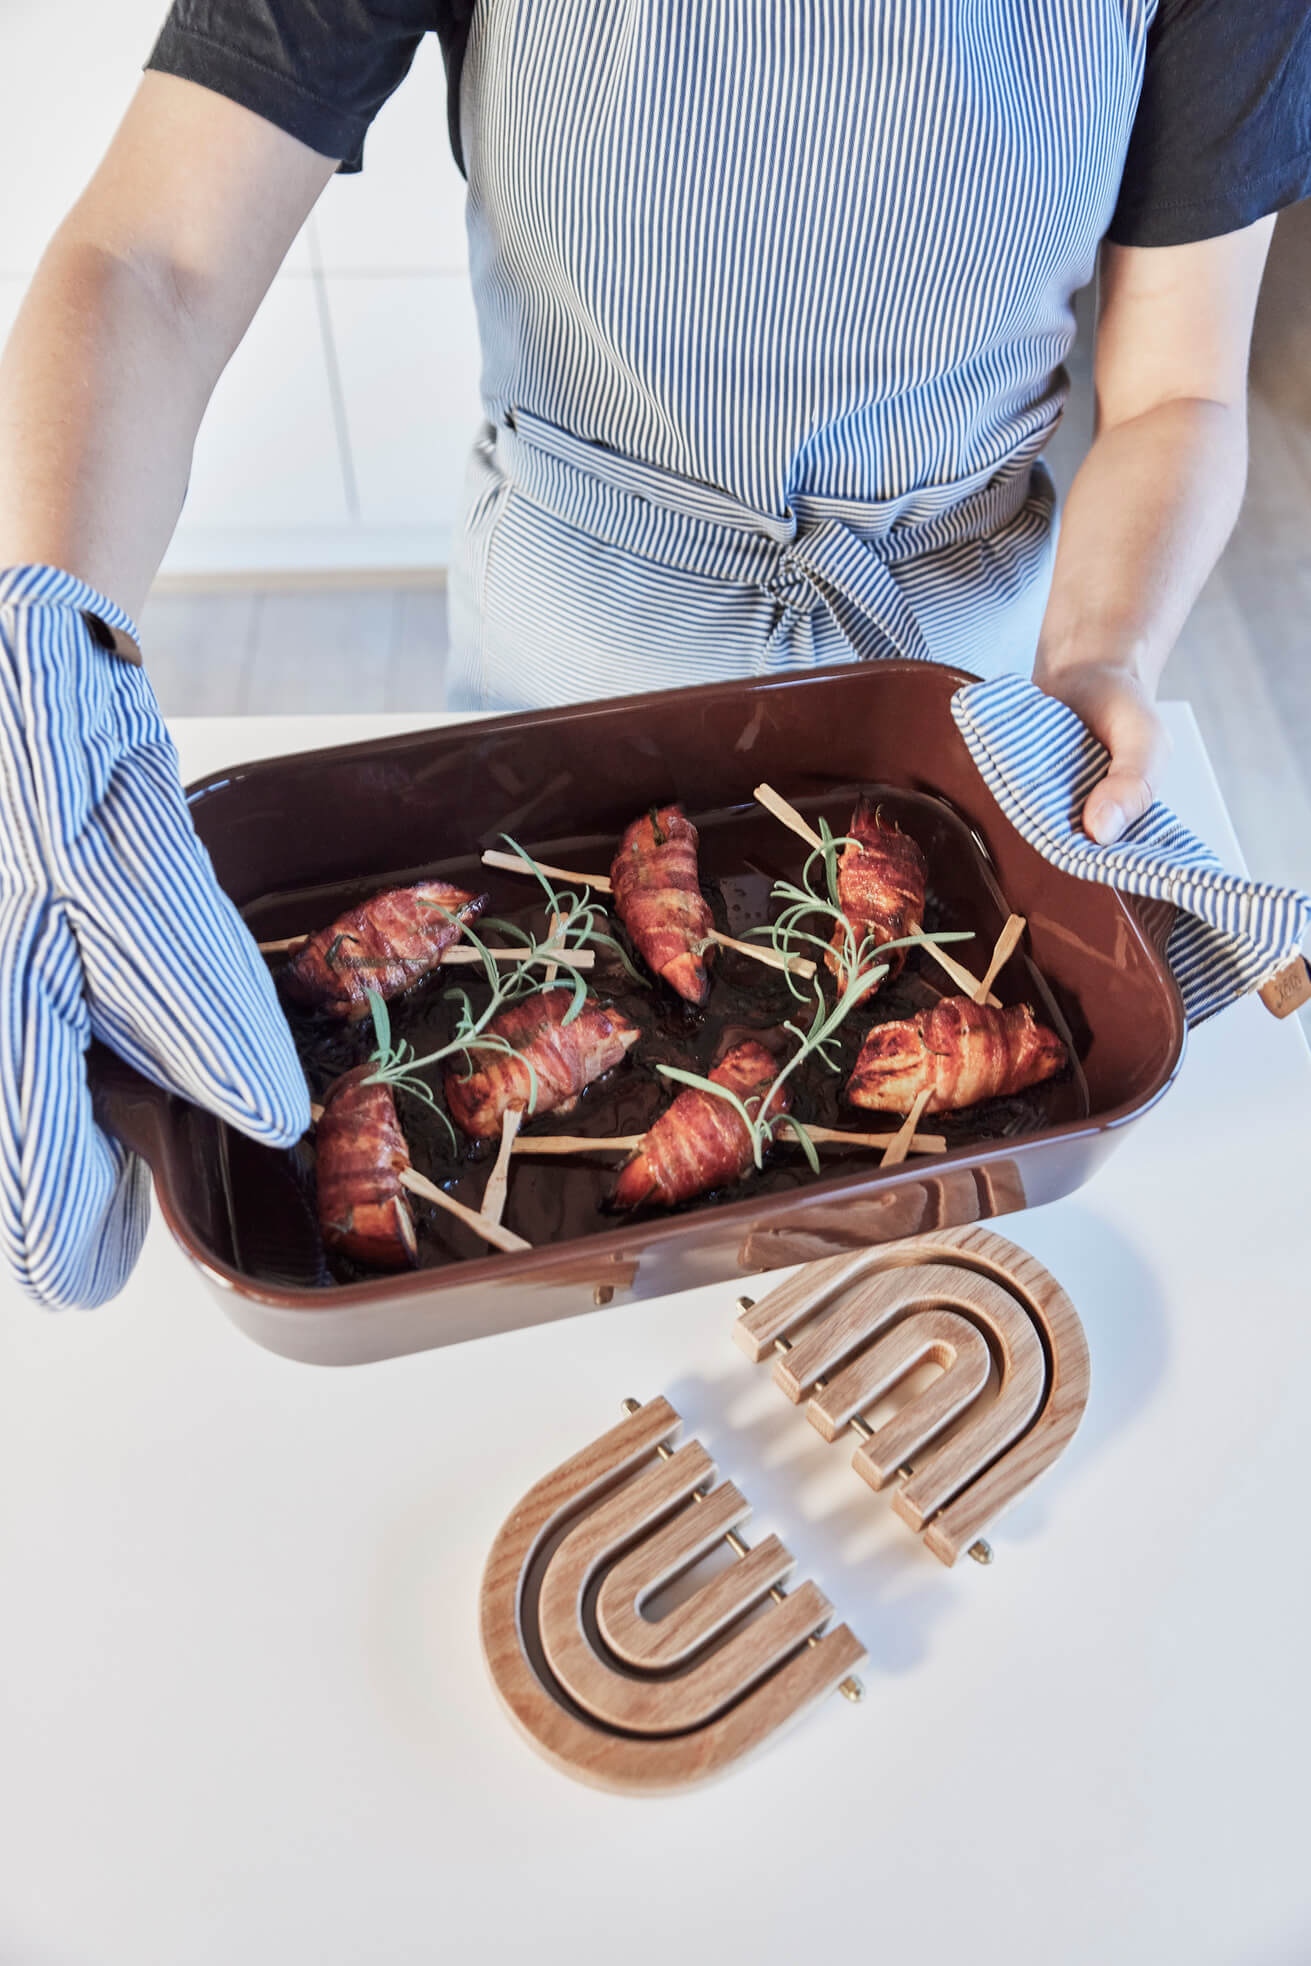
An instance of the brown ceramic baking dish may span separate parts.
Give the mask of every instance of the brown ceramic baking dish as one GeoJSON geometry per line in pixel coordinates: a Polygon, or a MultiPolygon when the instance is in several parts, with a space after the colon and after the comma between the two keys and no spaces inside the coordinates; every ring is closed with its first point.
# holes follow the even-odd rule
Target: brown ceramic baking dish
{"type": "Polygon", "coordinates": [[[535,1248],[515,1255],[479,1254],[476,1242],[412,1273],[342,1279],[327,1268],[315,1221],[308,1147],[282,1153],[257,1147],[96,1049],[92,1083],[104,1121],[149,1160],[162,1214],[242,1330],[272,1350],[310,1362],[354,1363],[504,1331],[1044,1203],[1073,1190],[1168,1086],[1182,1056],[1186,1026],[1178,993],[1161,952],[1167,917],[1052,869],[1008,824],[974,768],[950,716],[950,695],[968,676],[936,665],[888,661],[500,717],[235,767],[190,789],[191,812],[221,882],[262,937],[290,934],[325,920],[372,889],[431,871],[490,888],[496,910],[524,904],[523,881],[479,872],[480,851],[508,831],[550,863],[604,871],[621,828],[650,804],[679,800],[702,829],[702,864],[731,930],[761,919],[770,875],[796,871],[804,849],[751,802],[762,779],[844,830],[854,788],[877,786],[906,814],[928,850],[942,924],[975,930],[978,970],[1009,908],[1028,918],[1027,952],[1002,973],[1003,1000],[1028,999],[1063,1032],[1078,1063],[1048,1102],[988,1139],[958,1128],[946,1154],[881,1172],[870,1157],[843,1153],[813,1177],[797,1155],[706,1205],[626,1220],[595,1211],[607,1172],[542,1160],[516,1161],[511,1208],[526,1209],[535,1248]],[[543,1198],[574,1196],[554,1225],[543,1198]]]}

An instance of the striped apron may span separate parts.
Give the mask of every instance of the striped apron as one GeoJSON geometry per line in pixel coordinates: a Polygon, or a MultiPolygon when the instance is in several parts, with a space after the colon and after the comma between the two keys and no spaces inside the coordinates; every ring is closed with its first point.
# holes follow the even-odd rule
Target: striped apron
{"type": "Polygon", "coordinates": [[[478,0],[464,69],[461,100],[472,274],[482,342],[484,424],[474,451],[450,585],[453,708],[519,708],[888,654],[945,660],[987,675],[1030,667],[1051,569],[1054,493],[1039,456],[1064,407],[1073,293],[1088,280],[1114,205],[1138,95],[1154,0],[478,0]]]}

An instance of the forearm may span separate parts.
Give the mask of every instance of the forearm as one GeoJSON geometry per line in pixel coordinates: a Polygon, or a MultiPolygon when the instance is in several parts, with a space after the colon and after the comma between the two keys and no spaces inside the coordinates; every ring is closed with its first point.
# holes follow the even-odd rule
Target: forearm
{"type": "Polygon", "coordinates": [[[218,370],[159,273],[80,236],[70,224],[54,240],[28,293],[0,365],[0,565],[49,562],[79,575],[137,615],[182,508],[196,432],[218,370]]]}
{"type": "Polygon", "coordinates": [[[1100,432],[1073,483],[1064,513],[1053,579],[1035,663],[1035,678],[1043,688],[1081,668],[1123,669],[1153,692],[1182,625],[1222,549],[1239,511],[1246,473],[1246,421],[1243,407],[1188,397],[1164,402],[1100,432]]]}
{"type": "Polygon", "coordinates": [[[146,74],[101,166],[46,254],[0,364],[0,564],[50,562],[86,579],[134,615],[139,611],[181,509],[196,432],[213,388],[335,163],[219,94],[168,75],[146,74]]]}

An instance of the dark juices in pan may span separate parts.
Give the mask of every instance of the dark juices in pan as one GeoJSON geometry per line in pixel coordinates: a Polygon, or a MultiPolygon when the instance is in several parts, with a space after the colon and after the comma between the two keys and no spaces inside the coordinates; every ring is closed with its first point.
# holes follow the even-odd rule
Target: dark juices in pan
{"type": "MultiPolygon", "coordinates": [[[[727,949],[715,948],[709,1002],[695,1010],[654,977],[643,989],[601,950],[588,987],[632,1018],[644,1035],[619,1067],[585,1090],[573,1112],[525,1120],[525,1133],[606,1136],[644,1132],[679,1089],[655,1069],[662,1061],[706,1075],[729,1045],[745,1035],[778,1036],[780,1064],[792,1051],[784,1019],[808,1029],[816,1007],[813,986],[798,978],[794,996],[783,974],[727,949]]],[[[858,792],[869,791],[924,850],[929,876],[925,927],[931,932],[969,928],[974,939],[947,946],[974,974],[982,974],[1008,912],[979,840],[948,804],[928,795],[855,786],[799,804],[812,825],[821,812],[837,835],[844,834],[858,792]]],[[[776,878],[798,881],[808,849],[755,805],[690,816],[700,831],[700,877],[718,929],[737,936],[779,914],[769,895],[776,878]]],[[[1064,1038],[1076,1062],[1059,1078],[1025,1092],[923,1120],[920,1129],[945,1136],[949,1148],[1015,1137],[1089,1112],[1074,1036],[1044,981],[1022,952],[1011,959],[993,986],[1004,1004],[1025,1001],[1064,1038]]],[[[846,1106],[839,1097],[867,1031],[876,1023],[907,1016],[957,988],[929,954],[914,949],[901,974],[849,1014],[832,1049],[842,1069],[832,1073],[812,1056],[789,1079],[793,1110],[801,1120],[857,1132],[894,1131],[901,1119],[846,1106]]],[[[622,1156],[609,1154],[513,1158],[504,1222],[536,1246],[574,1240],[617,1225],[608,1200],[622,1156]]],[[[545,931],[544,897],[533,879],[493,871],[469,856],[436,865],[386,871],[368,883],[269,897],[246,913],[254,932],[264,933],[261,918],[319,926],[380,887],[436,876],[491,895],[489,912],[545,931]]],[[[468,1206],[477,1209],[498,1143],[452,1145],[445,1129],[423,1102],[399,1091],[396,1105],[415,1167],[468,1206]]],[[[488,998],[479,967],[444,968],[390,1006],[393,1039],[407,1039],[420,1058],[449,1040],[456,1012],[445,992],[463,988],[477,1012],[488,998]]],[[[366,1059],[375,1045],[371,1021],[348,1025],[285,1004],[313,1097],[320,1101],[337,1076],[366,1059]]],[[[487,1254],[485,1244],[446,1213],[411,1195],[422,1267],[434,1267],[487,1254]]],[[[595,837],[521,843],[545,862],[607,875],[615,841],[595,837]]],[[[776,1193],[814,1180],[800,1147],[780,1142],[745,1179],[760,1194],[776,1193]]],[[[875,1169],[878,1153],[829,1145],[818,1150],[825,1176],[875,1169]]],[[[640,1210],[637,1216],[696,1212],[744,1191],[738,1186],[711,1191],[677,1210],[640,1210]]],[[[334,1256],[322,1272],[324,1280],[354,1281],[373,1273],[334,1256]]],[[[833,1002],[837,984],[815,948],[802,945],[817,960],[827,1003],[833,1002]]],[[[644,976],[648,974],[613,917],[611,926],[644,976]]],[[[441,1099],[441,1067],[426,1075],[441,1099]]],[[[806,925],[822,935],[825,923],[818,917],[806,925]]],[[[233,1136],[228,1149],[240,1161],[240,1144],[233,1136]]]]}

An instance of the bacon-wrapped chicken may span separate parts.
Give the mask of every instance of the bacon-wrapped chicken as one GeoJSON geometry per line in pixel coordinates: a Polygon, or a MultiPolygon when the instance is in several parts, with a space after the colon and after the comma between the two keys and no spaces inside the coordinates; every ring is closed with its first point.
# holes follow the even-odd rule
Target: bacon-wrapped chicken
{"type": "Polygon", "coordinates": [[[850,1104],[878,1111],[908,1114],[922,1089],[932,1092],[925,1110],[930,1114],[961,1109],[991,1098],[1013,1094],[1056,1075],[1068,1061],[1065,1045],[1055,1033],[1038,1022],[1027,1004],[1001,1009],[976,1004],[964,996],[950,996],[909,1018],[877,1025],[867,1036],[843,1095],[850,1104]]]}
{"type": "Polygon", "coordinates": [[[631,824],[625,832],[610,871],[617,913],[646,963],[682,997],[697,1006],[705,1002],[709,989],[706,945],[712,926],[711,912],[701,893],[698,872],[698,833],[677,804],[653,810],[631,824]]]}
{"type": "Polygon", "coordinates": [[[396,1115],[392,1093],[388,1085],[363,1083],[373,1066],[364,1066],[341,1077],[330,1090],[315,1135],[319,1224],[327,1246],[375,1268],[400,1269],[418,1261],[413,1220],[400,1176],[410,1165],[410,1155],[396,1115]]]}
{"type": "Polygon", "coordinates": [[[507,1006],[490,1020],[486,1035],[504,1039],[513,1048],[507,1051],[475,1041],[470,1048],[471,1072],[458,1065],[447,1071],[443,1086],[451,1118],[472,1138],[499,1136],[504,1113],[518,1106],[527,1112],[536,1090],[533,1117],[555,1111],[569,1113],[586,1086],[619,1063],[641,1033],[623,1014],[589,995],[576,1018],[566,1025],[563,1020],[573,1000],[573,987],[561,986],[528,996],[507,1006]]]}
{"type": "Polygon", "coordinates": [[[311,936],[278,978],[291,998],[354,1021],[369,1015],[368,990],[390,999],[414,985],[439,964],[445,952],[486,907],[487,895],[476,896],[447,883],[433,880],[380,892],[311,936]]]}
{"type": "MultiPolygon", "coordinates": [[[[838,886],[840,905],[853,931],[857,949],[868,935],[878,944],[902,939],[921,930],[925,905],[926,864],[918,844],[891,820],[882,818],[879,807],[862,794],[853,813],[847,833],[860,844],[844,846],[839,855],[838,886]]],[[[846,984],[842,959],[845,937],[840,923],[834,929],[827,965],[838,976],[840,988],[846,984]]],[[[894,979],[904,965],[906,950],[889,952],[886,982],[894,979]]]]}
{"type": "MultiPolygon", "coordinates": [[[[648,1130],[639,1149],[620,1171],[613,1199],[621,1209],[652,1203],[671,1206],[740,1178],[753,1163],[752,1141],[741,1118],[730,1103],[698,1088],[684,1087],[648,1130]]],[[[735,1044],[708,1076],[737,1094],[754,1120],[779,1069],[776,1059],[755,1039],[735,1044]]],[[[789,1099],[784,1086],[770,1100],[768,1117],[788,1111],[789,1099]]]]}

